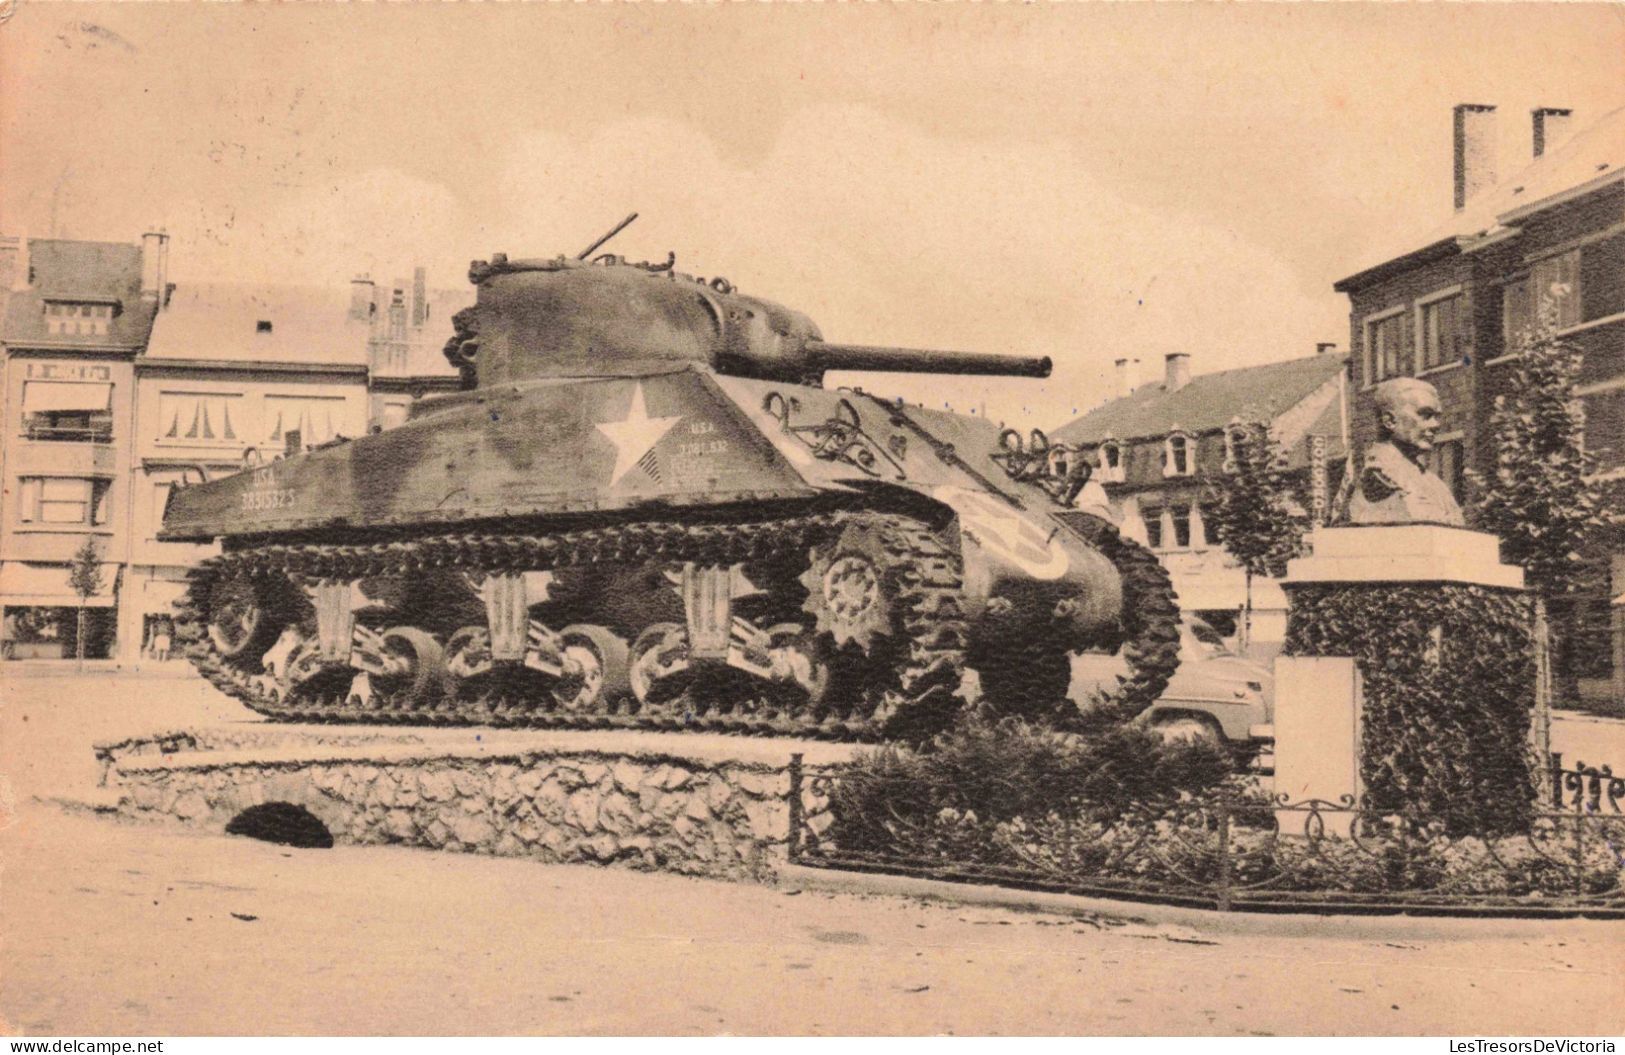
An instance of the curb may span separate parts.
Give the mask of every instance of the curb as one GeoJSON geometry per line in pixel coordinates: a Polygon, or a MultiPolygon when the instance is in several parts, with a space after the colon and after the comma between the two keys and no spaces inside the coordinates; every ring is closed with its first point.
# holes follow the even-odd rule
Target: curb
{"type": "Polygon", "coordinates": [[[780,885],[835,894],[904,897],[961,905],[1118,920],[1127,923],[1180,927],[1210,935],[1309,937],[1345,937],[1352,940],[1394,938],[1471,941],[1496,936],[1546,939],[1570,929],[1620,926],[1614,921],[1553,918],[1458,918],[1412,915],[1271,914],[1209,910],[939,880],[783,864],[778,867],[780,885]]]}

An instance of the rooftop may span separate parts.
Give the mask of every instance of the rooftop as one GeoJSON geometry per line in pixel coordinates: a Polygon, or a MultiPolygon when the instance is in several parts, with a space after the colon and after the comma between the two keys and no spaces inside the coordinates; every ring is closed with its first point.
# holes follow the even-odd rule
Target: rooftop
{"type": "Polygon", "coordinates": [[[116,347],[138,348],[147,342],[155,301],[144,301],[141,296],[142,254],[140,245],[58,239],[28,239],[28,262],[33,281],[24,288],[11,290],[5,299],[4,320],[0,327],[0,338],[10,347],[116,347]],[[68,302],[118,305],[104,334],[50,333],[45,310],[46,302],[68,302]]]}
{"type": "MultiPolygon", "coordinates": [[[[351,292],[347,287],[221,283],[186,283],[177,287],[168,306],[154,324],[148,359],[207,360],[220,364],[267,362],[365,366],[368,362],[368,343],[374,332],[372,320],[350,318],[351,292]]],[[[432,290],[429,295],[433,309],[421,331],[408,327],[408,340],[433,345],[433,357],[423,356],[422,373],[451,373],[438,350],[452,332],[451,315],[471,298],[461,291],[432,290]]]]}
{"type": "MultiPolygon", "coordinates": [[[[1160,437],[1176,430],[1196,434],[1220,429],[1237,419],[1274,421],[1318,391],[1342,371],[1348,356],[1340,354],[1319,354],[1309,357],[1194,376],[1185,385],[1170,393],[1161,380],[1137,387],[1130,395],[1115,399],[1060,427],[1051,438],[1075,445],[1096,444],[1108,438],[1125,441],[1160,437]]],[[[1329,426],[1336,420],[1335,407],[1320,411],[1309,430],[1340,436],[1341,429],[1329,426]]]]}

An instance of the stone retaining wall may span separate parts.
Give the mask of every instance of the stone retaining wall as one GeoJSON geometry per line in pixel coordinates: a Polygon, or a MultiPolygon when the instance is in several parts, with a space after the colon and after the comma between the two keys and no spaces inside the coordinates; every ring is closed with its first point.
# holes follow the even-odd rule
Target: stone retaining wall
{"type": "MultiPolygon", "coordinates": [[[[113,761],[107,780],[118,797],[117,813],[133,819],[177,820],[192,827],[220,831],[241,811],[263,803],[286,802],[306,809],[328,827],[336,843],[403,845],[534,858],[550,862],[591,862],[732,878],[766,879],[786,858],[790,819],[790,742],[778,753],[765,741],[752,742],[745,759],[699,757],[633,745],[622,751],[446,749],[419,742],[347,743],[331,733],[296,750],[173,750],[169,753],[131,742],[102,748],[113,761]]],[[[828,825],[828,798],[814,792],[805,780],[801,803],[816,831],[828,825]]],[[[826,762],[808,765],[809,774],[829,768],[826,762]]]]}

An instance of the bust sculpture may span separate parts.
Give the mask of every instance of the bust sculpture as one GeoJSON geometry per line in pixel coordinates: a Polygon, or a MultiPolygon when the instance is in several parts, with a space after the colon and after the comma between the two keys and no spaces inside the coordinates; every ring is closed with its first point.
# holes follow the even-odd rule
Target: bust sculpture
{"type": "Polygon", "coordinates": [[[1370,392],[1378,420],[1379,440],[1366,449],[1350,492],[1343,521],[1355,525],[1425,523],[1464,526],[1464,519],[1459,506],[1445,482],[1425,468],[1441,421],[1439,396],[1432,384],[1412,378],[1395,378],[1379,384],[1370,392]]]}

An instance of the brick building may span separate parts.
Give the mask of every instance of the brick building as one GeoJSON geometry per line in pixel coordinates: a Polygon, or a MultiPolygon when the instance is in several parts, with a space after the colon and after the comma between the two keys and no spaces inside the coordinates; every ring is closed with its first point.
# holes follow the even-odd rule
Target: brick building
{"type": "MultiPolygon", "coordinates": [[[[1334,284],[1351,299],[1351,423],[1356,447],[1369,443],[1376,431],[1368,400],[1359,397],[1379,381],[1396,376],[1420,376],[1439,388],[1444,416],[1434,467],[1462,500],[1468,499],[1465,467],[1488,471],[1495,458],[1487,429],[1496,396],[1506,393],[1518,335],[1529,326],[1542,298],[1551,298],[1558,310],[1561,336],[1584,349],[1584,367],[1579,386],[1587,417],[1586,444],[1625,509],[1625,109],[1616,110],[1569,136],[1570,112],[1548,108],[1533,111],[1527,133],[1531,146],[1528,164],[1506,178],[1496,179],[1498,115],[1493,105],[1461,105],[1454,110],[1454,210],[1440,228],[1401,239],[1398,250],[1334,284]]],[[[1593,553],[1601,585],[1582,600],[1581,634],[1567,652],[1582,695],[1595,703],[1625,703],[1625,546],[1618,537],[1597,538],[1593,553]]]]}
{"type": "MultiPolygon", "coordinates": [[[[1124,533],[1152,547],[1170,571],[1183,609],[1196,612],[1228,634],[1245,600],[1245,573],[1211,538],[1203,513],[1229,460],[1231,428],[1238,423],[1268,422],[1297,479],[1306,520],[1321,515],[1338,482],[1346,452],[1344,399],[1346,358],[1324,343],[1316,355],[1279,363],[1191,376],[1188,354],[1168,355],[1162,380],[1133,386],[1127,360],[1117,361],[1120,396],[1057,429],[1052,439],[1084,448],[1121,521],[1124,533]]],[[[1278,642],[1284,634],[1285,599],[1277,585],[1266,581],[1254,583],[1254,643],[1278,642]]]]}

